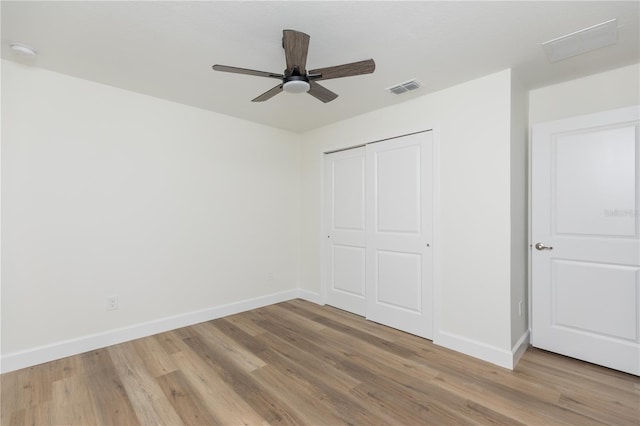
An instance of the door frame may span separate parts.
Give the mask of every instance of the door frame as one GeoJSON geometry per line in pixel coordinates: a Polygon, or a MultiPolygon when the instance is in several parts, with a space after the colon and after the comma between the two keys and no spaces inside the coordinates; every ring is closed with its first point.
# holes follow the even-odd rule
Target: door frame
{"type": "Polygon", "coordinates": [[[319,196],[321,200],[321,225],[319,231],[320,270],[320,305],[327,305],[327,287],[329,283],[325,268],[326,262],[327,245],[326,236],[328,231],[325,213],[327,207],[325,201],[325,185],[326,179],[324,167],[324,158],[326,154],[365,146],[371,144],[400,138],[418,133],[431,132],[433,147],[433,162],[432,166],[433,180],[433,204],[432,209],[433,231],[432,254],[433,268],[432,272],[433,288],[433,304],[432,309],[433,339],[435,340],[440,329],[440,319],[442,272],[441,266],[442,252],[441,223],[441,170],[440,165],[441,161],[440,132],[437,126],[426,125],[405,129],[377,139],[336,146],[322,151],[318,157],[319,166],[322,171],[321,180],[321,190],[319,196]]]}

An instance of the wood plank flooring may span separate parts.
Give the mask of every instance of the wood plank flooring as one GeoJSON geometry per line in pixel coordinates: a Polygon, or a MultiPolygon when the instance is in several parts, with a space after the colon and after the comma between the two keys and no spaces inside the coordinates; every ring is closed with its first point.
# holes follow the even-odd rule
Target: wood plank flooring
{"type": "Polygon", "coordinates": [[[474,424],[589,425],[593,424],[640,425],[640,378],[531,348],[513,372],[440,347],[426,340],[388,328],[334,308],[320,306],[298,299],[1,375],[1,425],[241,425],[344,425],[425,425],[474,424]]]}

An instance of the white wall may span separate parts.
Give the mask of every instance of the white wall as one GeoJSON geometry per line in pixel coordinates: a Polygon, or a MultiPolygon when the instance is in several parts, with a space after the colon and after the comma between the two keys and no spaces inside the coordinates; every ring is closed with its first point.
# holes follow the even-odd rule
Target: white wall
{"type": "Polygon", "coordinates": [[[592,113],[636,105],[640,104],[640,64],[633,65],[538,89],[530,91],[529,120],[530,125],[579,115],[592,113]]]}
{"type": "Polygon", "coordinates": [[[528,93],[515,76],[512,78],[511,95],[511,143],[510,147],[511,159],[511,307],[511,343],[512,349],[527,332],[528,328],[528,294],[527,290],[528,246],[528,187],[527,183],[528,175],[528,151],[527,147],[528,133],[528,93]]]}
{"type": "Polygon", "coordinates": [[[2,61],[2,356],[119,328],[296,289],[300,217],[299,190],[299,145],[297,136],[287,132],[39,69],[2,61]],[[107,296],[118,295],[120,308],[112,312],[104,309],[107,296]]]}
{"type": "MultiPolygon", "coordinates": [[[[320,292],[322,276],[321,248],[322,210],[322,152],[404,134],[412,131],[431,128],[436,130],[440,148],[441,221],[439,230],[441,261],[440,296],[434,341],[477,356],[507,364],[506,360],[511,354],[511,279],[512,273],[511,182],[511,71],[507,70],[492,75],[306,133],[302,153],[302,185],[301,286],[311,291],[320,292]]],[[[519,222],[517,231],[526,236],[526,225],[519,222]]],[[[525,269],[514,273],[524,276],[525,269]]]]}

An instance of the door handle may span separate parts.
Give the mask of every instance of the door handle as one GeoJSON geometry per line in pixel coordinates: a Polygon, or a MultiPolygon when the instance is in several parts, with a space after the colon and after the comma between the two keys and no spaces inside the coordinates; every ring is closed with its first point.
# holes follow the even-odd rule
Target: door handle
{"type": "Polygon", "coordinates": [[[539,243],[536,243],[534,247],[538,250],[540,251],[543,250],[551,250],[554,248],[550,246],[546,246],[542,243],[538,242],[539,243]]]}

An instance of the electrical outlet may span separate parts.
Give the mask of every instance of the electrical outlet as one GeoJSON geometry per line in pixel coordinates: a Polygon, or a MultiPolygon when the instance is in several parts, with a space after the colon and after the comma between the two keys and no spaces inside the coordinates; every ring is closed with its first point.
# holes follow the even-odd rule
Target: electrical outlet
{"type": "Polygon", "coordinates": [[[273,272],[269,272],[267,275],[267,279],[268,283],[272,283],[273,281],[273,272]]]}
{"type": "Polygon", "coordinates": [[[523,302],[524,301],[520,300],[518,306],[518,312],[519,316],[522,316],[522,312],[523,302]]]}
{"type": "Polygon", "coordinates": [[[109,310],[114,310],[118,309],[118,297],[116,296],[111,296],[107,298],[106,303],[106,309],[109,310]]]}

